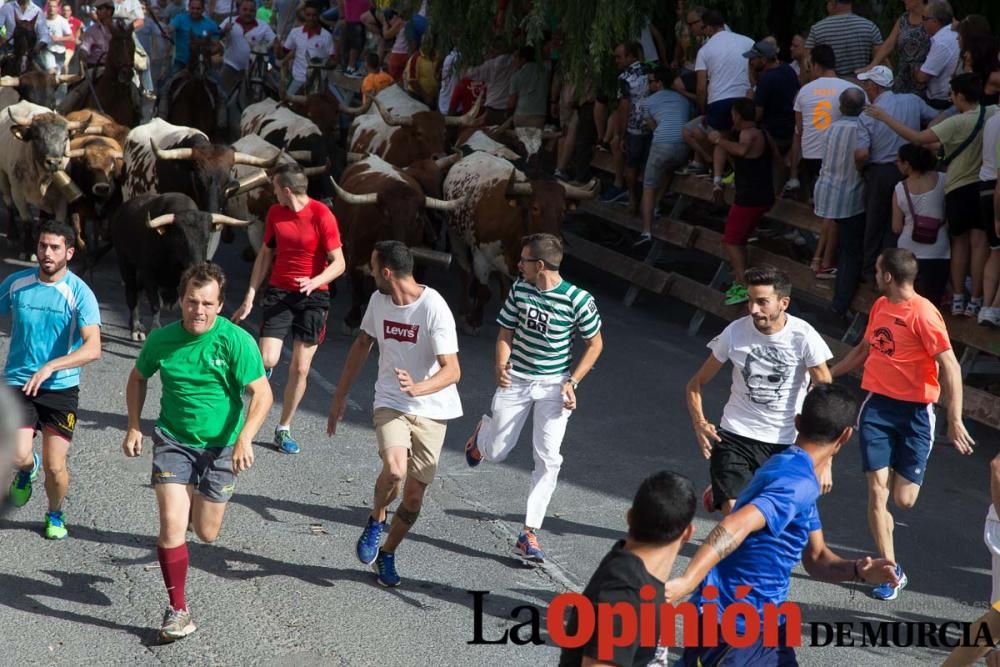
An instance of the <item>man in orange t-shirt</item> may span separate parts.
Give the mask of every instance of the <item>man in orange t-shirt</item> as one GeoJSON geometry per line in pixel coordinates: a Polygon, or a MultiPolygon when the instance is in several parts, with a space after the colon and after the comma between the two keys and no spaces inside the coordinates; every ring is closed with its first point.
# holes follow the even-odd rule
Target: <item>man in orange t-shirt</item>
{"type": "MultiPolygon", "coordinates": [[[[897,507],[910,509],[916,502],[933,442],[935,419],[933,408],[941,393],[939,378],[947,390],[948,437],[962,454],[971,454],[974,442],[962,423],[962,377],[942,316],[931,302],[915,293],[913,283],[917,273],[917,262],[912,251],[892,247],[883,251],[876,262],[876,280],[883,295],[873,305],[863,340],[830,371],[835,378],[848,373],[864,365],[862,388],[869,392],[859,415],[859,433],[863,465],[868,483],[868,523],[880,555],[894,562],[893,519],[888,509],[890,492],[897,507]]],[[[899,563],[896,564],[897,585],[883,584],[874,589],[873,598],[892,601],[908,581],[899,563]]]]}

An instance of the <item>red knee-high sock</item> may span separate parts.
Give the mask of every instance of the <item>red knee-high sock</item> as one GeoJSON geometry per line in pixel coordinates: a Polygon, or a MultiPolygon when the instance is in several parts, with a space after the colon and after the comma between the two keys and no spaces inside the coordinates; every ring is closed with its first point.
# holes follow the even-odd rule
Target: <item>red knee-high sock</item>
{"type": "Polygon", "coordinates": [[[189,560],[187,545],[183,543],[180,547],[168,548],[157,547],[158,557],[162,574],[169,598],[170,606],[176,610],[186,610],[185,591],[186,578],[189,560]]]}

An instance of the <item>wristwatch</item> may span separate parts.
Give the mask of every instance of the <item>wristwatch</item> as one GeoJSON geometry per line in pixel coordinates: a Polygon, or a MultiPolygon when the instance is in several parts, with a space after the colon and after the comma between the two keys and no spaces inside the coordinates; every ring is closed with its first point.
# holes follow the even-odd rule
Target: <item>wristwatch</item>
{"type": "Polygon", "coordinates": [[[571,377],[569,377],[567,381],[572,387],[574,391],[577,390],[579,383],[571,377]]]}

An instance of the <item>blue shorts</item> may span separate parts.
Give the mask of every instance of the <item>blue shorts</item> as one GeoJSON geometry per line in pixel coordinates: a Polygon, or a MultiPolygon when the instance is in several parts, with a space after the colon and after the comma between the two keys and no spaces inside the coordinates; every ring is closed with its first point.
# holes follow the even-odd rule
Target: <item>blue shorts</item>
{"type": "Polygon", "coordinates": [[[898,400],[870,392],[861,408],[858,425],[863,466],[865,472],[890,468],[906,479],[918,485],[922,483],[933,444],[935,421],[933,405],[898,400]]]}
{"type": "MultiPolygon", "coordinates": [[[[763,645],[763,630],[755,643],[745,648],[736,648],[719,640],[719,645],[712,647],[686,647],[675,665],[683,667],[797,667],[798,664],[794,648],[786,646],[768,647],[763,645]]],[[[785,627],[783,624],[779,631],[779,643],[785,643],[785,627]]]]}
{"type": "Polygon", "coordinates": [[[721,132],[725,132],[733,128],[733,124],[731,110],[735,101],[743,98],[730,98],[719,100],[707,105],[705,114],[706,124],[712,128],[721,132]]]}

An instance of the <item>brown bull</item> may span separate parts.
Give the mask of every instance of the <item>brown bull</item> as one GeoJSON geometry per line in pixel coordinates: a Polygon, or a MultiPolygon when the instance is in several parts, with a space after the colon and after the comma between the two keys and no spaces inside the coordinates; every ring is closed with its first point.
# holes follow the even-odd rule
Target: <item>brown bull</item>
{"type": "Polygon", "coordinates": [[[69,205],[69,217],[77,235],[79,249],[85,252],[89,250],[88,243],[107,236],[103,224],[99,231],[89,225],[97,225],[102,221],[106,222],[115,208],[121,201],[120,184],[123,162],[123,148],[117,141],[108,137],[85,134],[71,139],[67,155],[70,159],[68,174],[83,193],[82,197],[69,205]]]}

